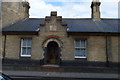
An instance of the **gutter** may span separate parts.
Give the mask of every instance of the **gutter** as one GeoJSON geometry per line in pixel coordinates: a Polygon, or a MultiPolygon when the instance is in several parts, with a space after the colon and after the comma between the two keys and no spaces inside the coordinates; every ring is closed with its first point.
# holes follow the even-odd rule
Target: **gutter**
{"type": "Polygon", "coordinates": [[[108,36],[106,34],[106,66],[109,67],[109,63],[108,54],[108,36]]]}
{"type": "Polygon", "coordinates": [[[3,35],[38,35],[38,31],[2,31],[3,35]]]}

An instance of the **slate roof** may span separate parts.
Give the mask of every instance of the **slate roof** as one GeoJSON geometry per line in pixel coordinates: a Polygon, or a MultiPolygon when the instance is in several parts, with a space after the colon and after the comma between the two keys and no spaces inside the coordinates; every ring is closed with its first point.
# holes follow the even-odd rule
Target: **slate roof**
{"type": "Polygon", "coordinates": [[[9,32],[38,32],[40,28],[40,22],[45,19],[40,18],[42,19],[39,19],[35,18],[37,19],[33,18],[29,18],[27,19],[23,19],[18,21],[14,23],[9,25],[2,29],[2,31],[9,32]]]}
{"type": "MultiPolygon", "coordinates": [[[[63,22],[64,20],[67,24],[67,32],[101,32],[116,33],[120,33],[120,31],[118,29],[118,19],[108,19],[94,20],[89,18],[87,19],[83,18],[85,19],[77,18],[63,18],[63,22]]],[[[40,25],[41,21],[44,21],[44,18],[27,18],[29,19],[24,19],[16,22],[10,25],[5,27],[5,28],[2,29],[3,32],[38,32],[40,28],[40,25]]]]}
{"type": "Polygon", "coordinates": [[[99,20],[87,19],[70,19],[72,20],[69,19],[67,20],[66,20],[68,24],[68,32],[107,32],[114,33],[118,33],[118,20],[116,19],[103,19],[99,20]]]}

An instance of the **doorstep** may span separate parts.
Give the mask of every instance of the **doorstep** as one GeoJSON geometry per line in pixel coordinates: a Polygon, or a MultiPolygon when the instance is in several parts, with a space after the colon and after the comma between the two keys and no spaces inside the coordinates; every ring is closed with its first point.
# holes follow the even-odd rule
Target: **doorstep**
{"type": "Polygon", "coordinates": [[[48,65],[43,65],[39,68],[41,68],[41,71],[59,71],[59,67],[61,67],[59,65],[47,64],[48,65]]]}

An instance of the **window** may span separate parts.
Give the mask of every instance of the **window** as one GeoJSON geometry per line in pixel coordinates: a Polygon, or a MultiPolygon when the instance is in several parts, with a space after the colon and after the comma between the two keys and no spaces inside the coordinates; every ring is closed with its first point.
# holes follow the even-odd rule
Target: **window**
{"type": "Polygon", "coordinates": [[[86,58],[86,40],[84,39],[76,39],[75,42],[75,58],[86,58]]]}
{"type": "Polygon", "coordinates": [[[30,38],[22,38],[21,41],[21,56],[24,57],[30,57],[31,55],[31,51],[32,43],[32,39],[30,38]]]}

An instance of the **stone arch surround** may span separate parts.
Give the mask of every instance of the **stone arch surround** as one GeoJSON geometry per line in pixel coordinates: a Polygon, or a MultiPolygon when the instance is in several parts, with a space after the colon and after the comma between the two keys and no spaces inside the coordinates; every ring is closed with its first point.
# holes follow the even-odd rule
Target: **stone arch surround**
{"type": "Polygon", "coordinates": [[[61,60],[60,55],[61,57],[61,51],[63,47],[63,43],[62,42],[59,38],[51,37],[49,38],[48,38],[43,42],[42,47],[44,51],[44,55],[43,53],[44,57],[44,64],[47,64],[47,59],[48,61],[47,57],[49,53],[47,52],[47,48],[49,43],[53,42],[57,43],[59,48],[58,54],[59,60],[58,58],[57,64],[59,64],[61,60]]]}

